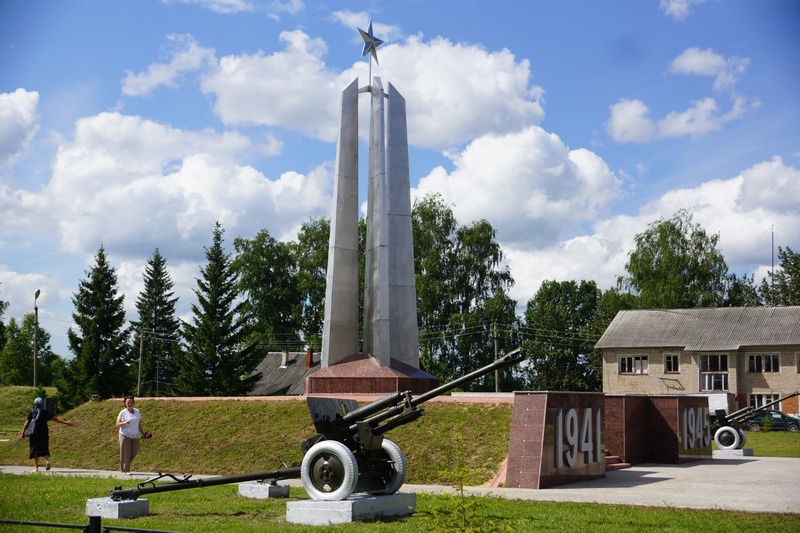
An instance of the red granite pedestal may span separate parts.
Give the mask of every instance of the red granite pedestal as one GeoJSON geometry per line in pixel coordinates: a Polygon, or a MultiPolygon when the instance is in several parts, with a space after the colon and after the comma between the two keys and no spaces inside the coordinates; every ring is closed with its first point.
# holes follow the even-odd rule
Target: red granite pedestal
{"type": "Polygon", "coordinates": [[[540,489],[570,483],[605,477],[604,431],[603,420],[604,396],[600,393],[560,392],[515,392],[508,462],[505,486],[512,487],[540,489]]]}
{"type": "Polygon", "coordinates": [[[424,393],[438,386],[439,380],[433,375],[394,359],[390,359],[390,366],[381,366],[376,359],[365,353],[359,353],[346,358],[336,364],[321,369],[307,378],[306,394],[387,394],[409,390],[416,394],[424,393]]]}

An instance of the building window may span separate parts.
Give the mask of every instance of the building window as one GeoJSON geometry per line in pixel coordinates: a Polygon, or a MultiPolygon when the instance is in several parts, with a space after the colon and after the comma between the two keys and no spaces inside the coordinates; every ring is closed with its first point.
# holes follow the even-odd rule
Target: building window
{"type": "Polygon", "coordinates": [[[748,371],[751,373],[771,373],[780,371],[780,361],[779,354],[750,354],[748,357],[748,371]]]}
{"type": "Polygon", "coordinates": [[[664,354],[664,373],[679,373],[679,354],[664,354]]]}
{"type": "Polygon", "coordinates": [[[648,374],[648,356],[625,356],[620,358],[619,363],[619,370],[620,374],[648,374]]]}
{"type": "Polygon", "coordinates": [[[800,353],[796,354],[796,369],[797,373],[800,373],[800,353]]]}
{"type": "MultiPolygon", "coordinates": [[[[749,407],[756,409],[761,407],[780,398],[780,394],[748,394],[749,399],[748,402],[749,407]]],[[[780,410],[780,404],[773,404],[770,408],[774,410],[780,410]]]]}
{"type": "Polygon", "coordinates": [[[700,358],[700,391],[728,391],[728,359],[727,354],[720,354],[718,355],[701,355],[700,358]]]}

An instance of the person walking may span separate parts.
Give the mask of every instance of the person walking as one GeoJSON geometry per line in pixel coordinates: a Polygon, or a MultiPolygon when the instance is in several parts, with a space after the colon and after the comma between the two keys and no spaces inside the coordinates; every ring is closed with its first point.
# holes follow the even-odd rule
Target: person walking
{"type": "Polygon", "coordinates": [[[49,471],[51,467],[50,458],[48,421],[52,420],[59,423],[69,426],[74,426],[73,422],[68,420],[64,420],[50,412],[44,408],[44,402],[42,398],[38,397],[34,399],[34,408],[28,413],[27,418],[20,433],[20,438],[23,439],[28,435],[30,452],[29,458],[33,460],[34,472],[39,472],[39,457],[45,457],[45,469],[49,471]],[[32,426],[30,433],[27,430],[32,426]]]}
{"type": "Polygon", "coordinates": [[[138,453],[140,448],[139,436],[145,433],[142,427],[142,418],[138,409],[134,407],[135,401],[133,396],[124,396],[124,408],[119,414],[116,421],[116,425],[119,429],[120,461],[120,471],[129,475],[132,461],[138,453]]]}

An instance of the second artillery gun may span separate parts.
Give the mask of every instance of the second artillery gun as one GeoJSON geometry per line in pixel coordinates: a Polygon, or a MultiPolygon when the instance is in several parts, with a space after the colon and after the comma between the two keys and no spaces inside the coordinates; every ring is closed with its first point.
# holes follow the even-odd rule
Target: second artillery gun
{"type": "Polygon", "coordinates": [[[744,422],[749,419],[768,409],[768,408],[781,402],[794,397],[800,395],[800,390],[773,401],[766,403],[759,407],[746,407],[733,412],[729,414],[723,409],[717,409],[711,417],[711,431],[714,437],[715,442],[720,449],[731,450],[742,449],[746,442],[746,437],[740,426],[744,422]]]}
{"type": "Polygon", "coordinates": [[[170,474],[162,474],[138,484],[137,488],[125,489],[117,487],[109,493],[113,500],[133,500],[147,494],[250,481],[270,481],[300,478],[307,493],[314,500],[336,501],[346,499],[355,492],[363,492],[375,495],[386,495],[396,493],[404,483],[407,470],[406,458],[398,445],[383,436],[389,431],[424,416],[424,411],[419,405],[496,370],[521,362],[526,357],[519,347],[488,365],[415,397],[408,391],[393,393],[360,408],[355,400],[313,397],[307,399],[309,409],[317,434],[301,442],[302,462],[282,466],[273,470],[239,475],[192,479],[190,475],[179,478],[170,474]]]}

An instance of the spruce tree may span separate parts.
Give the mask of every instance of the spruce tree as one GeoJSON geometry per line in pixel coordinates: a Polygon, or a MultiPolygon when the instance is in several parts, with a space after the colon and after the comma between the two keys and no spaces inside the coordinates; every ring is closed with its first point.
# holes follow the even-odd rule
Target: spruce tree
{"type": "Polygon", "coordinates": [[[74,356],[65,370],[65,379],[68,389],[63,392],[67,405],[74,406],[96,395],[103,399],[134,392],[135,382],[132,381],[129,339],[130,331],[125,325],[124,295],[118,293],[116,271],[109,264],[102,245],[95,257],[95,265],[87,274],[87,279],[80,282],[78,291],[72,299],[76,311],[71,315],[78,329],[68,328],[69,347],[74,356]]]}
{"type": "Polygon", "coordinates": [[[199,396],[218,396],[241,395],[250,391],[261,376],[252,374],[262,358],[255,344],[248,340],[250,332],[244,310],[245,304],[239,297],[238,278],[232,267],[230,256],[225,254],[222,244],[224,231],[218,221],[214,227],[212,247],[206,249],[207,264],[201,268],[202,277],[197,280],[197,289],[193,290],[199,303],[192,305],[193,318],[191,323],[184,322],[182,328],[185,347],[182,353],[174,388],[177,394],[199,396]]]}
{"type": "Polygon", "coordinates": [[[132,323],[134,335],[133,349],[138,377],[137,382],[138,395],[156,396],[168,394],[175,374],[175,355],[179,349],[180,322],[176,317],[176,304],[178,299],[172,291],[174,284],[167,270],[166,261],[157,248],[152,257],[148,260],[143,277],[144,287],[137,300],[136,304],[139,320],[132,323]]]}

